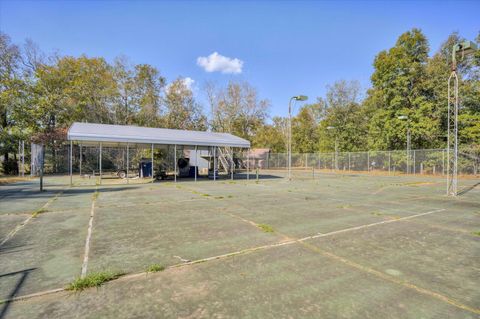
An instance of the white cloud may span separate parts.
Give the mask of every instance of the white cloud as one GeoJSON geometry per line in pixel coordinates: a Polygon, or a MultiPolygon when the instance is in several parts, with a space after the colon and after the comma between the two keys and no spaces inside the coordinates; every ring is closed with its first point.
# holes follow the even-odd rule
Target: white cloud
{"type": "Polygon", "coordinates": [[[215,51],[207,57],[197,57],[197,65],[203,68],[207,72],[216,72],[238,74],[242,72],[242,68],[244,62],[237,58],[231,58],[223,56],[215,51]]]}

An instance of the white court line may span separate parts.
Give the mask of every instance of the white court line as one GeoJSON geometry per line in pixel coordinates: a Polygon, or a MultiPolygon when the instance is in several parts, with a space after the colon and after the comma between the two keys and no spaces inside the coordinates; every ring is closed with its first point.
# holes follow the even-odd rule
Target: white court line
{"type": "MultiPolygon", "coordinates": [[[[392,223],[432,214],[443,211],[446,209],[438,209],[436,210],[409,216],[393,220],[389,220],[375,223],[358,226],[336,231],[305,237],[304,238],[291,240],[260,246],[245,249],[220,255],[200,259],[167,267],[169,269],[179,268],[200,263],[227,258],[262,250],[289,245],[321,237],[325,237],[347,232],[375,226],[390,223],[392,223]]],[[[26,295],[4,300],[0,300],[0,304],[5,302],[29,299],[47,294],[63,291],[66,290],[63,288],[56,289],[35,293],[30,295],[26,295]]],[[[120,277],[118,280],[132,279],[138,277],[145,276],[148,272],[142,272],[138,273],[133,273],[120,277]]],[[[86,254],[86,259],[88,265],[88,255],[86,254]]],[[[92,202],[92,210],[94,206],[92,202]]],[[[86,271],[86,264],[85,266],[85,273],[86,271]]],[[[82,268],[82,274],[83,272],[83,266],[82,268]]]]}
{"type": "Polygon", "coordinates": [[[319,238],[338,234],[356,230],[367,228],[379,225],[397,222],[400,221],[406,220],[423,216],[433,214],[438,212],[445,211],[445,209],[438,209],[431,211],[427,212],[408,216],[395,219],[382,221],[370,224],[362,225],[336,231],[334,231],[327,233],[319,233],[319,234],[298,239],[298,241],[305,241],[311,239],[319,238]]]}
{"type": "Polygon", "coordinates": [[[44,209],[45,209],[55,200],[63,193],[63,189],[62,191],[58,192],[54,197],[49,199],[42,207],[38,209],[29,216],[28,218],[18,225],[9,233],[7,235],[0,243],[0,247],[2,246],[8,241],[21,229],[27,224],[31,221],[30,220],[36,217],[38,212],[44,209]]]}
{"type": "Polygon", "coordinates": [[[87,272],[88,263],[89,257],[90,244],[92,232],[93,225],[93,221],[95,209],[95,205],[96,197],[95,197],[98,191],[98,187],[96,187],[96,189],[92,199],[91,209],[89,223],[85,245],[84,259],[83,260],[81,272],[81,278],[83,278],[86,276],[87,272]]]}

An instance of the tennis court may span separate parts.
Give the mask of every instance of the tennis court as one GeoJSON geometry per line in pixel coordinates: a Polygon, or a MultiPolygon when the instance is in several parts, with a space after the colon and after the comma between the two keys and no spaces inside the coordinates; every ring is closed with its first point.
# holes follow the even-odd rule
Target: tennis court
{"type": "Polygon", "coordinates": [[[235,317],[268,318],[277,317],[371,318],[478,318],[480,314],[479,262],[480,240],[480,179],[461,179],[460,197],[445,197],[445,180],[439,177],[417,176],[375,176],[363,174],[332,174],[295,171],[293,181],[286,181],[283,172],[263,171],[260,179],[209,180],[109,185],[82,185],[79,179],[69,188],[69,176],[50,177],[47,192],[39,193],[36,180],[6,185],[0,189],[0,262],[1,266],[0,281],[0,317],[15,318],[184,317],[188,318],[235,317]],[[125,275],[100,287],[74,292],[60,290],[80,275],[107,270],[123,271],[125,275]],[[165,265],[166,270],[147,274],[146,269],[153,264],[165,265]]]}

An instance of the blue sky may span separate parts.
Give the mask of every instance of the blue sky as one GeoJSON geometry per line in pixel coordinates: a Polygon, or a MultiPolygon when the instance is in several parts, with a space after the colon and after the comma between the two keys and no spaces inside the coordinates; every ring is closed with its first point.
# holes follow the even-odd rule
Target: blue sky
{"type": "Polygon", "coordinates": [[[313,102],[317,96],[324,96],[327,85],[339,79],[359,80],[365,90],[369,86],[373,59],[381,50],[391,48],[400,34],[414,27],[421,28],[429,40],[432,52],[437,50],[451,32],[456,31],[472,41],[480,30],[480,1],[374,1],[370,2],[304,1],[223,2],[219,1],[168,2],[146,1],[14,1],[0,0],[0,30],[10,35],[15,43],[21,43],[27,38],[31,38],[46,52],[57,50],[64,55],[102,56],[111,62],[116,56],[126,55],[132,63],[147,63],[156,66],[169,81],[181,76],[191,78],[198,98],[203,103],[204,98],[201,88],[207,79],[224,86],[229,80],[246,80],[255,86],[262,97],[271,100],[271,115],[285,115],[289,98],[293,95],[307,94],[313,102]],[[205,57],[203,67],[197,63],[198,57],[205,57]],[[220,55],[207,59],[215,51],[220,55]],[[215,70],[225,70],[231,73],[223,73],[215,70]]]}

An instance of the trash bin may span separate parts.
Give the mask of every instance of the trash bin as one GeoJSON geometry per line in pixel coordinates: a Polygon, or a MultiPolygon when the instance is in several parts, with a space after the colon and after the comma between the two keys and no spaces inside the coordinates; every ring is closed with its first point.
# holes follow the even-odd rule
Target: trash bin
{"type": "Polygon", "coordinates": [[[139,175],[141,178],[152,177],[152,164],[151,159],[141,159],[139,165],[139,175]]]}

